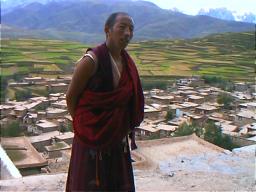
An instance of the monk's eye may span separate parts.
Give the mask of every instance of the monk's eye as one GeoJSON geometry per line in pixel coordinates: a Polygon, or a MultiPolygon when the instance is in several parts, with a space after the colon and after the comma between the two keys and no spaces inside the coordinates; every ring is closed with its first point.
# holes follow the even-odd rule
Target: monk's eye
{"type": "Polygon", "coordinates": [[[119,28],[122,32],[123,31],[125,30],[125,26],[119,26],[119,28]]]}

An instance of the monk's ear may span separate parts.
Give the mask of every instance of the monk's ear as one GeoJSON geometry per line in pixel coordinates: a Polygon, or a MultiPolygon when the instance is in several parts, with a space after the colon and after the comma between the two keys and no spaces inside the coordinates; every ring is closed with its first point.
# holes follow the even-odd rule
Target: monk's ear
{"type": "Polygon", "coordinates": [[[110,27],[109,26],[105,26],[104,30],[106,34],[107,36],[110,30],[110,27]]]}

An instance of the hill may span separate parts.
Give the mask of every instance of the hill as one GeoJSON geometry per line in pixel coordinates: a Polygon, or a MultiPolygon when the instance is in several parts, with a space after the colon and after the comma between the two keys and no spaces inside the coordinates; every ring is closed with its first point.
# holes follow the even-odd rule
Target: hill
{"type": "Polygon", "coordinates": [[[2,29],[2,35],[4,38],[16,36],[29,38],[34,37],[52,38],[66,40],[72,40],[90,43],[100,42],[104,39],[103,26],[106,19],[109,14],[116,11],[124,11],[129,13],[134,19],[136,24],[134,40],[170,39],[202,37],[213,33],[226,32],[231,32],[254,31],[254,25],[247,23],[231,21],[226,21],[206,16],[191,16],[169,10],[162,9],[152,3],[144,1],[118,0],[85,0],[69,1],[60,0],[56,1],[50,1],[43,4],[36,2],[17,7],[11,11],[2,15],[2,23],[9,26],[8,30],[2,29]],[[21,33],[18,32],[20,28],[21,33]]]}
{"type": "MultiPolygon", "coordinates": [[[[171,40],[151,41],[133,42],[127,48],[137,64],[139,71],[142,76],[165,76],[169,77],[199,75],[211,75],[220,76],[225,78],[246,81],[254,81],[254,72],[255,68],[254,59],[254,42],[255,36],[254,32],[245,32],[243,33],[227,33],[211,35],[204,38],[198,38],[187,40],[171,40]]],[[[55,76],[69,75],[72,73],[75,61],[79,59],[83,53],[90,45],[74,42],[51,40],[29,39],[4,39],[2,42],[2,62],[0,65],[2,72],[1,76],[12,77],[20,75],[45,76],[55,76]]]]}
{"type": "Polygon", "coordinates": [[[173,40],[149,41],[131,44],[128,48],[131,52],[138,64],[141,74],[148,76],[164,76],[162,75],[171,76],[209,75],[218,76],[234,80],[250,81],[254,81],[255,72],[254,55],[254,43],[255,34],[251,32],[246,32],[244,33],[227,33],[210,35],[203,38],[198,38],[187,40],[173,40]]]}

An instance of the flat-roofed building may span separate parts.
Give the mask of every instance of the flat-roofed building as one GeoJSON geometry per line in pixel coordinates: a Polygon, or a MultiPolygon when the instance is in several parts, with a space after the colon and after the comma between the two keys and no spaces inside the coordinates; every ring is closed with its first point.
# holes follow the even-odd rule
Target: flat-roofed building
{"type": "Polygon", "coordinates": [[[253,99],[253,96],[250,94],[242,92],[235,92],[231,94],[233,95],[232,96],[237,99],[240,100],[246,101],[245,100],[249,101],[253,99]]]}
{"type": "Polygon", "coordinates": [[[195,112],[198,114],[208,114],[213,113],[218,111],[218,108],[214,106],[207,104],[203,104],[195,108],[195,112]]]}
{"type": "Polygon", "coordinates": [[[192,81],[192,79],[178,79],[177,81],[176,79],[176,84],[180,86],[185,86],[189,85],[192,81]]]}
{"type": "Polygon", "coordinates": [[[255,143],[256,143],[256,136],[252,136],[252,137],[247,138],[247,140],[252,141],[255,143]]]}
{"type": "Polygon", "coordinates": [[[49,100],[45,97],[34,97],[30,98],[28,102],[29,102],[29,105],[26,105],[29,110],[30,108],[33,109],[33,108],[38,109],[39,107],[42,108],[47,108],[49,105],[49,100]]]}
{"type": "Polygon", "coordinates": [[[170,104],[172,105],[168,105],[168,111],[175,115],[177,117],[181,116],[182,114],[181,109],[183,109],[183,107],[177,104],[170,104]]]}
{"type": "Polygon", "coordinates": [[[247,124],[243,126],[240,128],[240,132],[242,135],[255,136],[256,134],[256,122],[248,124],[247,124]]]}
{"type": "Polygon", "coordinates": [[[161,113],[161,110],[160,110],[148,105],[145,105],[144,108],[145,118],[154,119],[158,119],[161,113]]]}
{"type": "Polygon", "coordinates": [[[7,105],[3,104],[5,105],[0,105],[0,112],[1,118],[7,116],[10,112],[11,114],[11,112],[14,108],[15,107],[11,105],[7,105]]]}
{"type": "Polygon", "coordinates": [[[49,97],[54,97],[58,98],[62,96],[63,95],[65,94],[63,93],[51,93],[50,92],[49,97]]]}
{"type": "Polygon", "coordinates": [[[151,98],[162,104],[170,104],[170,103],[174,98],[174,96],[170,95],[162,95],[164,96],[156,95],[152,95],[151,98]]]}
{"type": "Polygon", "coordinates": [[[26,107],[22,106],[16,105],[14,109],[13,109],[15,117],[16,116],[22,118],[25,116],[28,111],[28,109],[26,107]]]}
{"type": "Polygon", "coordinates": [[[193,95],[197,94],[197,91],[191,90],[185,90],[183,91],[182,92],[181,90],[180,95],[186,97],[189,95],[193,95]]]}
{"type": "Polygon", "coordinates": [[[72,132],[65,132],[63,133],[62,133],[58,135],[55,136],[57,142],[63,141],[68,144],[71,145],[72,145],[73,140],[74,136],[74,133],[72,132]]]}
{"type": "Polygon", "coordinates": [[[176,89],[184,91],[189,90],[194,90],[194,88],[193,87],[185,86],[180,86],[176,89]]]}
{"type": "Polygon", "coordinates": [[[175,131],[178,127],[179,126],[175,126],[161,123],[159,125],[158,123],[156,128],[159,129],[160,133],[160,137],[166,137],[171,135],[171,133],[175,131]]]}
{"type": "Polygon", "coordinates": [[[63,109],[67,109],[67,107],[66,100],[59,100],[61,101],[57,101],[51,104],[52,107],[57,108],[63,109]]]}
{"type": "Polygon", "coordinates": [[[46,80],[42,77],[25,77],[24,80],[25,82],[34,83],[39,82],[43,82],[46,80]]]}
{"type": "Polygon", "coordinates": [[[168,109],[168,105],[161,104],[154,103],[150,104],[150,105],[156,109],[163,111],[169,110],[168,109]]]}
{"type": "Polygon", "coordinates": [[[209,94],[211,92],[211,88],[209,87],[204,87],[206,88],[201,88],[197,89],[198,93],[205,93],[209,94]]]}
{"type": "Polygon", "coordinates": [[[187,97],[189,102],[197,103],[198,104],[202,104],[204,101],[204,97],[195,95],[188,95],[187,97]]]}
{"type": "Polygon", "coordinates": [[[228,134],[231,132],[236,132],[238,129],[239,128],[235,125],[230,124],[228,123],[216,122],[215,124],[220,127],[223,133],[228,134]]]}
{"type": "Polygon", "coordinates": [[[154,137],[159,138],[160,136],[160,131],[157,127],[157,125],[151,124],[142,123],[139,127],[136,128],[136,132],[135,132],[137,137],[141,139],[144,139],[150,137],[154,137]]]}
{"type": "Polygon", "coordinates": [[[245,124],[254,123],[256,120],[256,114],[255,110],[243,110],[239,111],[236,115],[237,116],[236,121],[241,122],[243,122],[245,124]]]}
{"type": "Polygon", "coordinates": [[[48,86],[49,92],[57,93],[60,92],[66,92],[68,87],[68,84],[64,83],[53,83],[55,84],[51,84],[48,86]]]}
{"type": "Polygon", "coordinates": [[[45,166],[49,164],[48,163],[46,159],[40,155],[30,142],[26,137],[13,137],[11,138],[1,138],[1,144],[7,153],[7,154],[13,162],[17,168],[27,169],[32,168],[38,168],[40,171],[40,168],[45,166]]]}
{"type": "Polygon", "coordinates": [[[38,110],[37,115],[38,120],[41,120],[46,118],[46,112],[44,111],[39,111],[38,110]]]}
{"type": "Polygon", "coordinates": [[[175,118],[169,121],[168,122],[169,125],[179,126],[185,123],[190,124],[190,118],[188,117],[184,117],[186,116],[182,117],[175,118]]]}
{"type": "Polygon", "coordinates": [[[248,102],[246,103],[240,103],[239,106],[241,108],[251,110],[256,110],[256,102],[248,102]]]}
{"type": "Polygon", "coordinates": [[[252,123],[247,127],[248,129],[248,134],[251,135],[256,135],[256,122],[252,123]]]}
{"type": "Polygon", "coordinates": [[[191,102],[184,102],[179,104],[182,108],[184,110],[189,110],[193,109],[198,106],[199,106],[199,104],[191,102]]]}
{"type": "Polygon", "coordinates": [[[59,130],[59,125],[54,123],[47,120],[40,120],[38,121],[40,122],[36,123],[37,129],[44,133],[46,132],[50,132],[59,130]]]}
{"type": "Polygon", "coordinates": [[[203,115],[188,114],[187,115],[189,118],[190,116],[190,121],[197,124],[202,125],[202,123],[205,123],[208,118],[207,116],[203,115]]]}
{"type": "Polygon", "coordinates": [[[234,86],[235,90],[238,91],[243,92],[248,90],[250,86],[250,85],[244,82],[237,82],[239,83],[235,83],[234,86]]]}
{"type": "Polygon", "coordinates": [[[64,77],[58,77],[56,80],[56,82],[69,84],[71,82],[72,76],[67,76],[69,77],[66,76],[64,77]]]}
{"type": "Polygon", "coordinates": [[[179,102],[177,103],[183,102],[184,98],[183,96],[175,94],[174,97],[174,101],[173,99],[172,104],[176,103],[179,102]]]}
{"type": "Polygon", "coordinates": [[[45,150],[45,146],[51,145],[52,141],[55,137],[56,136],[63,134],[58,131],[51,131],[53,132],[49,132],[43,133],[37,136],[32,136],[28,137],[28,138],[31,143],[36,149],[36,150],[40,152],[44,152],[45,150]]]}
{"type": "Polygon", "coordinates": [[[23,120],[23,124],[24,123],[28,125],[35,123],[36,123],[37,119],[38,121],[38,117],[37,113],[28,113],[24,116],[23,120]]]}
{"type": "Polygon", "coordinates": [[[28,82],[12,82],[7,84],[9,85],[7,86],[12,87],[25,87],[30,85],[30,83],[28,82]]]}
{"type": "Polygon", "coordinates": [[[58,158],[62,156],[62,151],[64,150],[68,150],[72,147],[63,141],[60,142],[56,142],[51,145],[47,146],[45,146],[46,152],[47,153],[49,158],[58,158]]]}
{"type": "Polygon", "coordinates": [[[54,108],[47,108],[46,113],[46,117],[51,119],[65,116],[68,112],[68,111],[64,109],[54,108]]]}
{"type": "Polygon", "coordinates": [[[149,92],[149,93],[151,96],[159,94],[164,93],[164,90],[158,89],[151,89],[149,92]]]}
{"type": "Polygon", "coordinates": [[[49,100],[50,103],[53,103],[59,100],[59,97],[50,97],[49,100]]]}

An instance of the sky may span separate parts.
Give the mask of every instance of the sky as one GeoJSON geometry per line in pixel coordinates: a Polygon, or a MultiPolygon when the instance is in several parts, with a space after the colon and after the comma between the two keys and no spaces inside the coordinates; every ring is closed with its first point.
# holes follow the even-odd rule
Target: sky
{"type": "Polygon", "coordinates": [[[239,14],[242,14],[246,12],[250,12],[254,14],[256,14],[256,1],[254,0],[144,0],[152,2],[157,5],[161,8],[166,9],[171,9],[175,7],[182,12],[189,15],[196,15],[201,8],[207,9],[212,8],[220,8],[224,7],[231,11],[235,11],[239,14]]]}

